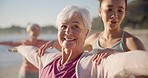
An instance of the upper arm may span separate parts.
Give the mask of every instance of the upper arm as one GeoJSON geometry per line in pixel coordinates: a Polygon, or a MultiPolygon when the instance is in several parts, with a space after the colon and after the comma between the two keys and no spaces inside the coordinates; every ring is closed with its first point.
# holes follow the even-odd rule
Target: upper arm
{"type": "Polygon", "coordinates": [[[127,38],[126,43],[127,41],[126,45],[127,43],[127,48],[130,50],[145,50],[144,44],[137,38],[133,36],[129,38],[127,38]]]}
{"type": "Polygon", "coordinates": [[[90,51],[93,49],[93,45],[94,41],[98,38],[99,34],[100,33],[95,33],[91,35],[85,40],[84,49],[90,51]]]}

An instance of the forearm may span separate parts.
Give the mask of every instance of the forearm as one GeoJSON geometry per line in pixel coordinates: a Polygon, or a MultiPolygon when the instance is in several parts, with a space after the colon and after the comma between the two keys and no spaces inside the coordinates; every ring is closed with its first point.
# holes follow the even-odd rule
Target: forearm
{"type": "Polygon", "coordinates": [[[0,42],[0,45],[4,45],[13,47],[21,45],[21,43],[17,43],[16,41],[16,43],[11,41],[9,42],[0,42]]]}
{"type": "Polygon", "coordinates": [[[104,60],[102,65],[103,65],[105,73],[106,72],[110,74],[107,74],[111,77],[126,77],[131,75],[140,76],[138,75],[148,76],[148,60],[147,62],[148,57],[148,53],[143,51],[137,50],[138,51],[134,50],[136,51],[124,52],[126,53],[120,53],[114,54],[110,56],[105,59],[104,60]]]}

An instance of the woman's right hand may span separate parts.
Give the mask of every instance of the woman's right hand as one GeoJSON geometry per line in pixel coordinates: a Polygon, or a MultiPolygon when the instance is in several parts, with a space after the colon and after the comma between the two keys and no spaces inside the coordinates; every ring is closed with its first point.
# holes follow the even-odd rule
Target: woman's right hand
{"type": "Polygon", "coordinates": [[[52,41],[50,41],[41,46],[37,51],[38,56],[40,57],[44,55],[46,50],[48,49],[46,48],[51,48],[55,47],[56,43],[56,41],[54,40],[52,41]]]}
{"type": "Polygon", "coordinates": [[[8,51],[13,52],[18,52],[16,47],[9,49],[8,50],[8,51]]]}
{"type": "Polygon", "coordinates": [[[106,58],[110,55],[112,54],[117,53],[117,51],[113,49],[105,48],[107,49],[101,50],[98,49],[98,53],[93,57],[93,62],[94,60],[96,64],[99,65],[101,63],[102,59],[106,58]]]}

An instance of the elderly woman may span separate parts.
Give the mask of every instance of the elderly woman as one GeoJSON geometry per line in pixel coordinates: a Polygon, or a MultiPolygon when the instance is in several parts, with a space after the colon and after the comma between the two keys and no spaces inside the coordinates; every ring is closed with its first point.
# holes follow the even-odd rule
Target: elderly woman
{"type": "Polygon", "coordinates": [[[131,74],[138,75],[148,75],[148,62],[147,62],[143,60],[148,59],[148,53],[146,52],[139,51],[123,53],[118,53],[111,55],[105,59],[103,59],[100,65],[95,64],[92,60],[95,54],[93,52],[89,53],[90,52],[84,52],[83,46],[85,42],[85,40],[91,28],[91,18],[88,10],[84,8],[81,8],[77,6],[73,5],[65,7],[62,11],[61,11],[57,17],[58,31],[58,41],[60,45],[61,47],[62,45],[62,51],[58,53],[56,52],[47,52],[41,57],[38,56],[36,52],[37,50],[38,49],[32,46],[21,46],[13,48],[12,51],[16,51],[20,53],[24,56],[33,64],[40,69],[40,78],[116,78],[127,77],[131,75],[131,74]],[[134,59],[134,58],[138,58],[139,59],[134,59]]]}

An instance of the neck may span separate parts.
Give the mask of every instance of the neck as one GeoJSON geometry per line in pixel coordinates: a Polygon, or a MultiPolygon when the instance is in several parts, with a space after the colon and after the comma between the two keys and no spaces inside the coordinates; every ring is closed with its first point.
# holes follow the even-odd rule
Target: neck
{"type": "Polygon", "coordinates": [[[62,56],[61,65],[67,64],[68,62],[72,61],[78,57],[83,51],[83,50],[76,51],[68,50],[64,49],[62,52],[62,56]]]}
{"type": "Polygon", "coordinates": [[[33,37],[29,39],[31,43],[32,42],[37,42],[37,38],[33,38],[33,37]]]}
{"type": "Polygon", "coordinates": [[[120,29],[113,30],[109,30],[105,29],[102,34],[103,38],[107,39],[111,39],[119,37],[121,37],[122,33],[122,30],[120,29]]]}

